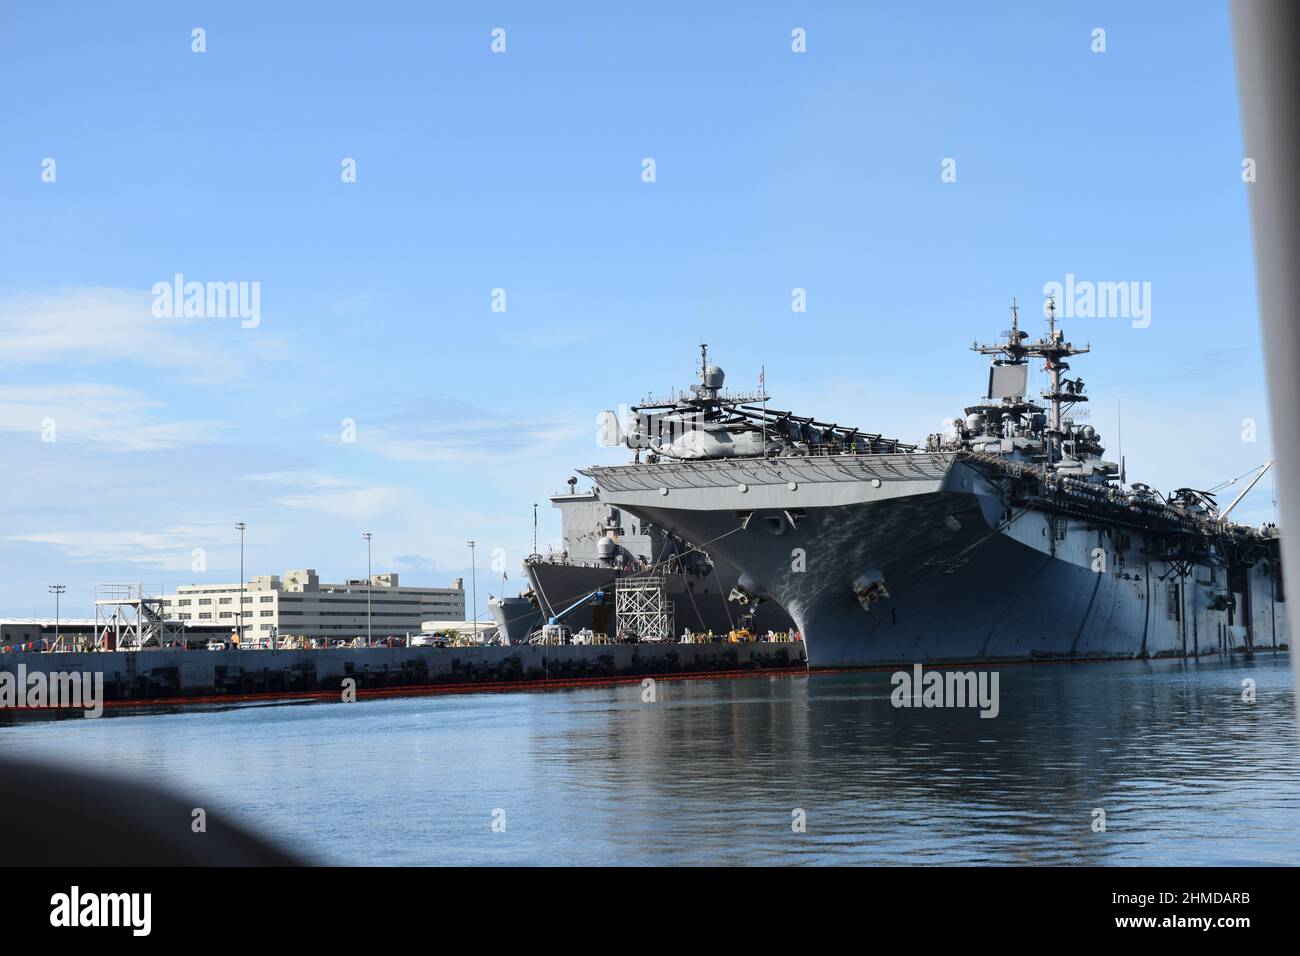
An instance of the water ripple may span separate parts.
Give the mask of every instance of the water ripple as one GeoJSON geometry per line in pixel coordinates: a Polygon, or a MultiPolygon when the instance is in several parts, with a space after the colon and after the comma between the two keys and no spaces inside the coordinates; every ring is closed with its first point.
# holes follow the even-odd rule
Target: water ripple
{"type": "Polygon", "coordinates": [[[1295,863],[1299,858],[1300,762],[1289,660],[1265,654],[1251,660],[1012,667],[1001,671],[1001,713],[990,721],[972,710],[894,709],[886,672],[659,684],[657,704],[642,703],[640,686],[290,706],[261,706],[0,727],[0,750],[138,776],[195,795],[319,861],[364,864],[1132,864],[1295,863]],[[1257,681],[1257,702],[1241,701],[1241,680],[1257,681]],[[496,808],[506,811],[506,833],[491,831],[496,808]],[[1106,832],[1093,832],[1096,810],[1105,811],[1106,832]],[[807,832],[791,828],[802,810],[807,832]]]}

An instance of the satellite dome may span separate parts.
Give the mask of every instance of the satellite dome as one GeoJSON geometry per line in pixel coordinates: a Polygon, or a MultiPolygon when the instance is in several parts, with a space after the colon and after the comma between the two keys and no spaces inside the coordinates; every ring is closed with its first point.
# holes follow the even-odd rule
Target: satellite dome
{"type": "Polygon", "coordinates": [[[600,560],[610,560],[614,557],[616,550],[616,544],[610,537],[602,537],[597,544],[597,553],[600,560]]]}
{"type": "Polygon", "coordinates": [[[703,383],[707,388],[722,388],[725,376],[722,369],[715,365],[710,365],[704,370],[703,383]]]}

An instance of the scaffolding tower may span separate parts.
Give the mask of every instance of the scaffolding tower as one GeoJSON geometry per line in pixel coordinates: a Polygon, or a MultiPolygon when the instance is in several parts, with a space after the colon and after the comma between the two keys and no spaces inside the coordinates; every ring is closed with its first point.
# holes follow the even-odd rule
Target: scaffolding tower
{"type": "Polygon", "coordinates": [[[673,602],[666,600],[665,577],[661,575],[638,575],[619,578],[615,584],[615,608],[617,632],[621,635],[635,636],[640,641],[673,641],[674,613],[673,602]]]}
{"type": "Polygon", "coordinates": [[[165,616],[162,587],[148,588],[139,584],[100,584],[95,588],[95,628],[92,647],[99,650],[138,650],[147,647],[184,647],[185,641],[184,625],[178,621],[168,621],[165,616]]]}

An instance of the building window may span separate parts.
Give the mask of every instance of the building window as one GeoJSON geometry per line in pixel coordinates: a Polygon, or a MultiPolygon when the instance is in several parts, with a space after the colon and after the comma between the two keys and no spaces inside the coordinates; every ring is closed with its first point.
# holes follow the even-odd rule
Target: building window
{"type": "Polygon", "coordinates": [[[219,599],[219,603],[224,605],[225,604],[232,604],[232,598],[228,597],[224,597],[219,599]]]}
{"type": "Polygon", "coordinates": [[[191,600],[189,599],[178,600],[178,606],[187,606],[191,605],[191,600]]]}
{"type": "Polygon", "coordinates": [[[260,613],[260,617],[273,617],[275,612],[272,610],[261,610],[260,613]]]}
{"type": "Polygon", "coordinates": [[[211,612],[203,612],[198,615],[200,619],[211,619],[212,617],[211,612]]]}
{"type": "Polygon", "coordinates": [[[266,595],[268,596],[263,596],[259,599],[261,603],[268,603],[274,601],[274,596],[270,595],[266,595]]]}

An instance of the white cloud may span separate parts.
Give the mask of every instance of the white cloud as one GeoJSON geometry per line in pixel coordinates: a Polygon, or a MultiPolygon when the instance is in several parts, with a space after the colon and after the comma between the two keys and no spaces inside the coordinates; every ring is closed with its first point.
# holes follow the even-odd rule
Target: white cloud
{"type": "MultiPolygon", "coordinates": [[[[571,422],[513,418],[457,400],[447,399],[411,404],[400,413],[373,420],[358,419],[356,446],[394,461],[457,464],[503,463],[515,455],[535,458],[547,450],[587,434],[595,436],[595,421],[571,422]]],[[[332,444],[339,442],[335,435],[324,440],[332,444]]]]}
{"type": "Polygon", "coordinates": [[[412,491],[394,486],[369,484],[355,479],[335,477],[315,472],[302,470],[244,475],[238,480],[255,482],[292,489],[289,493],[272,498],[274,505],[300,510],[306,510],[357,521],[371,520],[404,507],[422,507],[421,499],[412,491]]]}
{"type": "Polygon", "coordinates": [[[32,433],[35,437],[47,433],[55,443],[71,440],[97,443],[117,451],[147,451],[172,448],[209,441],[226,427],[223,422],[208,420],[157,422],[154,415],[164,405],[129,389],[113,385],[90,383],[69,383],[65,384],[0,386],[0,429],[32,433]]]}
{"type": "Polygon", "coordinates": [[[419,500],[417,496],[405,489],[381,485],[367,486],[359,485],[352,486],[327,488],[275,498],[275,503],[285,507],[312,510],[336,517],[350,519],[354,521],[372,520],[396,511],[405,504],[413,504],[419,500]]]}
{"type": "Polygon", "coordinates": [[[42,295],[21,296],[0,301],[0,366],[60,363],[130,363],[130,368],[183,368],[202,381],[226,380],[244,373],[251,358],[264,357],[274,350],[276,340],[262,331],[241,328],[237,319],[157,318],[152,311],[153,296],[149,291],[112,288],[83,288],[42,295]],[[238,336],[259,336],[257,349],[244,347],[251,339],[238,340],[238,336]]]}
{"type": "Polygon", "coordinates": [[[395,461],[410,462],[435,462],[451,464],[463,464],[493,462],[500,463],[517,456],[525,458],[551,444],[570,441],[582,434],[583,428],[576,427],[539,429],[523,434],[513,434],[505,439],[512,444],[495,446],[490,435],[482,433],[474,434],[464,429],[443,431],[436,435],[423,436],[378,427],[357,441],[359,446],[395,461]]]}
{"type": "Polygon", "coordinates": [[[293,471],[242,476],[241,480],[284,486],[288,491],[272,499],[273,505],[298,511],[319,513],[333,520],[305,524],[299,519],[280,518],[287,525],[329,529],[331,535],[349,535],[365,530],[375,530],[375,555],[435,555],[428,560],[436,563],[450,555],[468,555],[464,542],[474,537],[489,555],[494,547],[509,549],[526,540],[526,525],[521,516],[477,510],[465,502],[446,507],[435,507],[430,496],[414,488],[333,477],[317,472],[293,471]]]}
{"type": "Polygon", "coordinates": [[[214,542],[226,543],[219,536],[230,537],[224,526],[194,526],[152,531],[121,530],[109,531],[86,530],[32,533],[7,536],[7,540],[52,546],[76,562],[139,566],[170,571],[190,571],[195,548],[208,547],[214,542]]]}
{"type": "Polygon", "coordinates": [[[376,519],[386,514],[401,514],[403,510],[411,512],[424,510],[423,499],[412,490],[391,485],[369,484],[355,479],[334,477],[316,472],[302,470],[244,475],[238,480],[256,482],[288,488],[293,492],[275,497],[272,501],[278,506],[302,510],[308,510],[357,521],[376,519]]]}
{"type": "Polygon", "coordinates": [[[293,485],[312,490],[355,486],[359,483],[352,479],[338,478],[304,470],[262,473],[239,476],[239,480],[261,482],[282,485],[293,485]]]}

